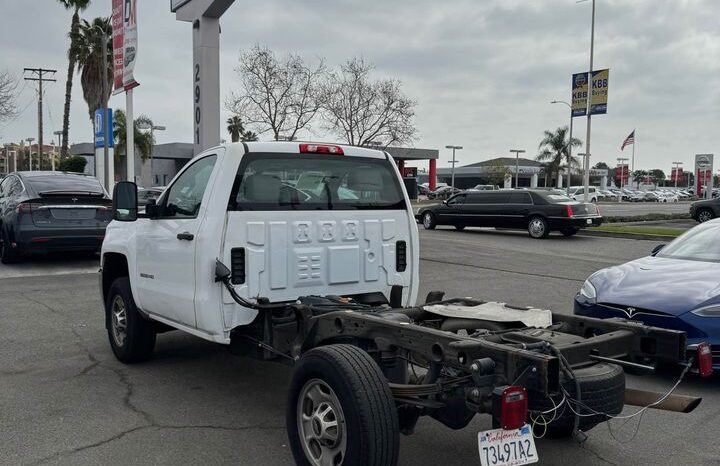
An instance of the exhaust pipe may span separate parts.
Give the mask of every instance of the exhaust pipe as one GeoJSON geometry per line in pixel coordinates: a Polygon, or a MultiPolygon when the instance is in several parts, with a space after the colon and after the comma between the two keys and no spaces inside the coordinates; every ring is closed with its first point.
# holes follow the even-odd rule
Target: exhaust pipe
{"type": "MultiPolygon", "coordinates": [[[[660,403],[650,408],[655,409],[685,413],[691,413],[701,402],[703,398],[683,395],[678,395],[672,394],[660,403]]],[[[664,394],[636,389],[626,388],[624,401],[626,405],[638,406],[642,407],[651,405],[664,396],[664,394]]]]}

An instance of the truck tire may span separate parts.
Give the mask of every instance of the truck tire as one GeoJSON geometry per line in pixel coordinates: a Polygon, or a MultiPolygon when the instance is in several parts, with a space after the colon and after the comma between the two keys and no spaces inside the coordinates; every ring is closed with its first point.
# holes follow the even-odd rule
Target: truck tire
{"type": "Polygon", "coordinates": [[[146,361],[152,356],[156,338],[156,332],[153,323],[145,319],[138,311],[133,298],[129,280],[126,276],[114,280],[109,290],[106,303],[106,326],[111,347],[117,359],[124,363],[128,364],[146,361]]]}
{"type": "Polygon", "coordinates": [[[289,442],[296,464],[306,466],[337,465],[350,466],[393,466],[397,464],[399,445],[399,428],[397,410],[386,379],[378,366],[366,352],[352,345],[336,344],[317,348],[309,351],[302,356],[293,373],[287,402],[286,419],[289,442]]]}
{"type": "MultiPolygon", "coordinates": [[[[595,411],[612,415],[617,415],[622,411],[624,404],[625,382],[625,374],[620,366],[612,364],[599,363],[589,367],[573,370],[580,386],[580,402],[595,411]]],[[[547,425],[545,437],[552,438],[568,437],[572,434],[575,422],[575,415],[566,405],[558,410],[558,415],[555,420],[547,425]]],[[[551,400],[538,392],[529,391],[529,411],[548,411],[554,407],[551,400]]],[[[579,430],[588,431],[600,423],[607,421],[608,417],[602,414],[591,416],[580,417],[579,430]]],[[[561,384],[573,399],[577,398],[575,381],[567,380],[565,376],[561,374],[561,384]]],[[[571,408],[583,415],[591,413],[573,403],[571,408]]],[[[536,424],[534,427],[536,435],[543,435],[544,426],[536,424]]],[[[552,415],[546,415],[546,420],[552,419],[552,415]]],[[[557,404],[563,397],[555,400],[557,404]]]]}

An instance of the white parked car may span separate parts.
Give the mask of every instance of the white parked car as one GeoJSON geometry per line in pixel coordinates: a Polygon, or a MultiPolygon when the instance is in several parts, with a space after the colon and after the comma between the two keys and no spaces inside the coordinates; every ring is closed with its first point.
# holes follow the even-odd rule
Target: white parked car
{"type": "MultiPolygon", "coordinates": [[[[571,186],[569,192],[569,197],[576,201],[584,201],[584,186],[571,186]]],[[[597,188],[591,185],[588,190],[588,201],[595,203],[598,201],[598,195],[597,188]]]]}

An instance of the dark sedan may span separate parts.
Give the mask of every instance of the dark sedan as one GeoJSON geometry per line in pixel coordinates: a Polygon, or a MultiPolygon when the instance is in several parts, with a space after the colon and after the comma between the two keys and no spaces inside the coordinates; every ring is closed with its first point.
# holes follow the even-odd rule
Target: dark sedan
{"type": "Polygon", "coordinates": [[[104,236],[106,227],[112,218],[111,201],[103,188],[95,178],[79,174],[56,172],[33,171],[12,173],[0,182],[0,260],[4,263],[12,263],[29,254],[46,252],[55,250],[68,251],[95,251],[100,249],[104,236]]]}
{"type": "Polygon", "coordinates": [[[715,198],[711,199],[701,200],[692,203],[689,210],[690,216],[698,222],[701,223],[711,220],[720,216],[720,198],[715,198]]]}
{"type": "Polygon", "coordinates": [[[653,326],[684,331],[687,335],[688,349],[693,350],[698,343],[709,341],[713,349],[713,367],[720,370],[720,304],[720,287],[718,277],[720,273],[720,220],[713,220],[693,228],[664,247],[657,246],[650,255],[618,266],[603,269],[591,275],[582,286],[574,301],[574,312],[578,315],[601,318],[623,318],[653,326]]]}
{"type": "Polygon", "coordinates": [[[566,196],[543,190],[500,190],[498,191],[470,191],[458,194],[440,204],[421,208],[416,215],[417,220],[421,222],[426,229],[434,229],[436,225],[450,225],[460,230],[470,226],[518,229],[526,229],[532,238],[546,238],[551,231],[559,231],[566,236],[573,236],[583,227],[601,225],[602,219],[597,206],[574,201],[566,196]]]}

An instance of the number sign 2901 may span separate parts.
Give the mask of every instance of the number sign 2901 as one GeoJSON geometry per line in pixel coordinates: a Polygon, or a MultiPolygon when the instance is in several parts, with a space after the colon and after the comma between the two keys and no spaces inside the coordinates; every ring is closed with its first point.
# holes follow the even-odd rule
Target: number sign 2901
{"type": "Polygon", "coordinates": [[[194,104],[195,108],[194,111],[195,133],[195,143],[200,145],[200,133],[201,121],[202,117],[200,103],[201,92],[200,81],[200,65],[195,63],[194,84],[194,104]]]}

